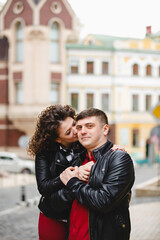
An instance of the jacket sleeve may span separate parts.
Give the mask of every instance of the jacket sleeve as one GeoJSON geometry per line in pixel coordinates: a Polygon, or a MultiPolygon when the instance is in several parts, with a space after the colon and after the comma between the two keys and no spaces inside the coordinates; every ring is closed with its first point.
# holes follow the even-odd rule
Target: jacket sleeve
{"type": "Polygon", "coordinates": [[[99,178],[98,174],[101,174],[101,171],[105,171],[105,173],[101,184],[97,187],[93,184],[92,177],[96,179],[96,175],[91,173],[89,184],[84,183],[77,178],[72,178],[67,184],[67,188],[72,191],[73,196],[83,205],[87,206],[88,208],[96,210],[102,212],[107,212],[111,210],[115,207],[120,204],[120,203],[131,190],[131,188],[134,182],[134,171],[132,159],[130,157],[127,153],[120,151],[113,152],[108,160],[109,162],[107,169],[100,168],[94,171],[99,178]]]}
{"type": "Polygon", "coordinates": [[[35,161],[35,167],[36,177],[38,189],[41,195],[45,196],[49,195],[54,192],[55,192],[59,189],[65,186],[63,184],[61,181],[59,176],[54,178],[51,178],[50,169],[50,165],[49,161],[50,153],[48,152],[44,153],[44,152],[37,155],[35,161]]]}
{"type": "Polygon", "coordinates": [[[71,190],[70,190],[65,187],[52,194],[51,195],[50,200],[50,204],[51,208],[55,211],[61,211],[65,210],[69,208],[71,208],[72,203],[74,199],[73,195],[71,190]]]}

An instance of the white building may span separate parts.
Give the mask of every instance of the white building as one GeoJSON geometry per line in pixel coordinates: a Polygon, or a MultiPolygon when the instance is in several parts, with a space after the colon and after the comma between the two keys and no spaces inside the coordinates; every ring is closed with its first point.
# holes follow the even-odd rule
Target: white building
{"type": "Polygon", "coordinates": [[[117,144],[123,145],[135,158],[145,158],[146,142],[150,135],[151,129],[157,124],[151,112],[151,111],[160,100],[160,41],[154,38],[156,35],[149,34],[143,39],[129,39],[109,36],[97,35],[88,35],[82,44],[67,44],[68,73],[67,82],[69,103],[79,111],[89,107],[95,107],[100,108],[106,112],[108,116],[111,129],[110,134],[111,139],[117,144]]]}

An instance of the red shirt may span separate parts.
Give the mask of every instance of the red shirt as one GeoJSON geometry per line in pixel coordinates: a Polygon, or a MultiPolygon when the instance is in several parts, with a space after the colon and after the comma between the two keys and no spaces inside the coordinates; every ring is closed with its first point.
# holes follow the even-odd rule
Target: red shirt
{"type": "MultiPolygon", "coordinates": [[[[69,236],[69,240],[89,240],[89,213],[88,208],[83,205],[79,204],[76,198],[73,202],[70,217],[70,223],[69,236]]],[[[82,165],[86,164],[89,161],[94,161],[95,163],[95,160],[92,154],[90,159],[87,153],[86,154],[86,158],[82,165]]]]}

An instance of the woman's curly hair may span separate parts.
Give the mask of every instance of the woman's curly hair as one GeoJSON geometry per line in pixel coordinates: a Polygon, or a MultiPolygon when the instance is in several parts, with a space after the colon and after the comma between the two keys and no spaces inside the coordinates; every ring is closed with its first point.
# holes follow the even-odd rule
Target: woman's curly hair
{"type": "Polygon", "coordinates": [[[67,105],[63,106],[59,104],[55,105],[52,105],[43,110],[38,117],[37,122],[36,128],[34,134],[31,138],[29,142],[28,149],[28,153],[33,156],[34,156],[43,151],[44,150],[50,150],[59,135],[59,129],[61,122],[65,120],[68,116],[69,117],[75,118],[75,111],[71,106],[67,105]]]}

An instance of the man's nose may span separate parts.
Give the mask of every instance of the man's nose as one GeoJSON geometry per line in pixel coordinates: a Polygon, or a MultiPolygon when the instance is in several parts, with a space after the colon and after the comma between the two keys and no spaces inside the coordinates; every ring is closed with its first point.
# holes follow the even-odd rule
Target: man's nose
{"type": "Polygon", "coordinates": [[[85,134],[86,132],[86,128],[83,126],[81,130],[81,134],[85,134]]]}

